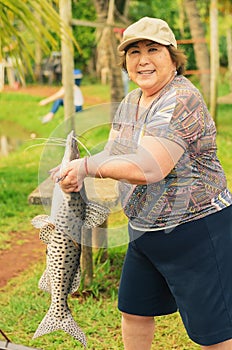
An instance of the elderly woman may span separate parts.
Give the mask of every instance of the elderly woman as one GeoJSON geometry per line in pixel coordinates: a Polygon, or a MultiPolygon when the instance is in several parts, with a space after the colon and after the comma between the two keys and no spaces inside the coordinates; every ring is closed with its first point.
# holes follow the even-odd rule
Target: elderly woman
{"type": "Polygon", "coordinates": [[[186,329],[190,338],[204,349],[232,349],[232,219],[232,197],[227,187],[225,175],[216,154],[216,132],[214,123],[199,91],[183,75],[186,58],[184,54],[178,49],[174,35],[165,21],[159,19],[145,17],[127,28],[118,49],[122,57],[122,64],[129,76],[139,87],[127,95],[118,108],[112,127],[107,145],[104,151],[88,158],[72,161],[63,173],[62,189],[66,192],[79,191],[86,176],[95,177],[112,178],[120,181],[123,208],[129,220],[129,229],[130,241],[124,263],[119,290],[119,309],[122,313],[122,331],[125,350],[147,350],[151,348],[154,332],[154,316],[170,314],[179,311],[186,329]]]}

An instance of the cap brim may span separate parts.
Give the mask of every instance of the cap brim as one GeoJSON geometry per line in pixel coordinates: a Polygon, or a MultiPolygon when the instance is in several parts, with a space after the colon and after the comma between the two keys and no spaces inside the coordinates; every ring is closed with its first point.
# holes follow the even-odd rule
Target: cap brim
{"type": "MultiPolygon", "coordinates": [[[[139,36],[139,37],[128,39],[122,42],[118,47],[118,51],[122,52],[123,50],[124,52],[125,48],[131,44],[141,40],[150,40],[160,44],[168,46],[173,44],[164,40],[158,38],[155,40],[154,41],[154,37],[143,36],[139,36]]],[[[174,46],[176,47],[175,44],[174,46]]]]}

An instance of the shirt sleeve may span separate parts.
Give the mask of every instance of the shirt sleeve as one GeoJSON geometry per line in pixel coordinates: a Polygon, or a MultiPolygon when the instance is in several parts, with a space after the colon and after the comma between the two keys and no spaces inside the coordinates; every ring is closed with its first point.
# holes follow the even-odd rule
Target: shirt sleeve
{"type": "Polygon", "coordinates": [[[122,121],[121,118],[123,102],[123,100],[118,107],[114,116],[112,124],[112,128],[116,131],[119,131],[120,130],[122,121]]]}
{"type": "Polygon", "coordinates": [[[135,118],[135,116],[138,104],[138,100],[141,93],[141,89],[135,89],[130,92],[121,102],[115,113],[112,125],[113,129],[119,131],[122,125],[132,125],[133,121],[135,118]]]}
{"type": "Polygon", "coordinates": [[[196,141],[200,138],[204,131],[204,110],[201,96],[196,93],[190,92],[180,94],[174,93],[162,101],[157,109],[152,112],[154,112],[147,124],[146,131],[146,135],[149,135],[166,138],[177,143],[186,150],[190,144],[196,141]]]}

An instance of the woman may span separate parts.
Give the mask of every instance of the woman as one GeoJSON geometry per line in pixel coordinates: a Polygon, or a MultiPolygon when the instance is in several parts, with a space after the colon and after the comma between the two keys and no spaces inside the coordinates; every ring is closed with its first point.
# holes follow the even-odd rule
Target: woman
{"type": "Polygon", "coordinates": [[[232,255],[232,224],[231,211],[232,197],[227,188],[225,174],[217,157],[215,140],[216,132],[214,123],[198,90],[183,76],[185,61],[185,55],[178,50],[174,35],[167,23],[159,19],[145,17],[127,28],[118,49],[122,57],[122,63],[129,76],[139,87],[127,95],[118,108],[112,127],[108,143],[104,151],[88,158],[72,161],[63,173],[62,189],[66,192],[79,191],[86,176],[116,179],[120,181],[124,211],[129,219],[129,226],[130,241],[122,273],[119,292],[119,308],[122,313],[122,331],[125,350],[150,350],[154,332],[154,317],[179,311],[190,338],[204,349],[232,349],[232,275],[231,271],[232,255]]]}

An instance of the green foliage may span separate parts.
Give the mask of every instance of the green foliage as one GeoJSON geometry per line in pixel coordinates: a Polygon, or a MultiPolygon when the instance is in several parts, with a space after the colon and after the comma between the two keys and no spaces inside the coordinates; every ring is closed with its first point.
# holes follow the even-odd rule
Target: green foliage
{"type": "MultiPolygon", "coordinates": [[[[19,67],[26,66],[31,68],[34,63],[35,42],[39,42],[43,51],[44,56],[49,56],[52,51],[56,50],[60,51],[60,22],[58,14],[58,1],[46,0],[37,1],[35,0],[0,0],[1,24],[0,42],[1,40],[0,57],[5,55],[5,49],[13,46],[11,53],[17,58],[19,67]]],[[[165,1],[165,7],[163,0],[159,0],[155,1],[151,0],[131,0],[129,3],[129,21],[134,21],[144,16],[152,16],[161,18],[167,21],[173,30],[177,39],[186,39],[191,37],[188,22],[183,15],[183,0],[169,0],[165,1]]],[[[88,73],[95,64],[96,46],[96,30],[94,27],[80,26],[73,26],[73,43],[76,39],[76,47],[74,54],[75,67],[79,68],[88,73]]],[[[225,6],[224,1],[219,1],[219,25],[220,61],[223,66],[227,66],[228,63],[226,41],[226,30],[231,27],[231,6],[229,0],[225,6]]],[[[96,19],[96,12],[94,6],[94,1],[84,0],[72,1],[72,17],[76,19],[86,20],[93,23],[96,19]]],[[[209,40],[209,12],[210,0],[204,1],[197,1],[200,16],[206,33],[206,36],[209,40]]],[[[188,58],[188,62],[187,69],[196,69],[196,65],[194,52],[192,44],[182,46],[188,58]]],[[[119,11],[123,11],[124,1],[118,1],[119,11]]],[[[69,35],[67,27],[62,29],[69,35]]],[[[28,79],[31,79],[28,74],[28,79]]]]}
{"type": "Polygon", "coordinates": [[[165,1],[165,6],[163,6],[164,4],[163,0],[159,0],[155,1],[151,0],[145,0],[141,1],[137,0],[131,0],[130,2],[129,13],[129,18],[133,21],[137,20],[140,18],[145,16],[161,18],[169,23],[171,27],[175,27],[175,24],[177,20],[178,13],[179,11],[177,6],[176,1],[169,0],[165,1]]]}
{"type": "Polygon", "coordinates": [[[225,36],[221,36],[219,44],[220,66],[226,67],[228,66],[228,62],[227,47],[226,37],[225,36]]]}
{"type": "MultiPolygon", "coordinates": [[[[79,44],[81,48],[81,52],[76,51],[74,55],[75,67],[83,69],[87,68],[86,67],[88,62],[93,58],[94,54],[94,50],[96,46],[95,32],[95,28],[86,26],[73,26],[73,34],[79,44]]],[[[72,18],[78,19],[87,20],[91,22],[94,22],[96,18],[96,14],[94,6],[92,1],[83,0],[79,0],[72,3],[72,18]]]]}
{"type": "Polygon", "coordinates": [[[31,61],[34,57],[34,42],[36,41],[40,43],[42,52],[49,52],[51,48],[55,51],[57,48],[57,42],[53,36],[51,31],[58,33],[62,31],[66,38],[70,37],[70,31],[60,20],[57,10],[53,6],[52,1],[48,0],[43,0],[39,1],[33,0],[0,0],[1,25],[0,38],[0,59],[8,55],[15,60],[20,71],[23,72],[26,66],[31,72],[31,61]]]}

